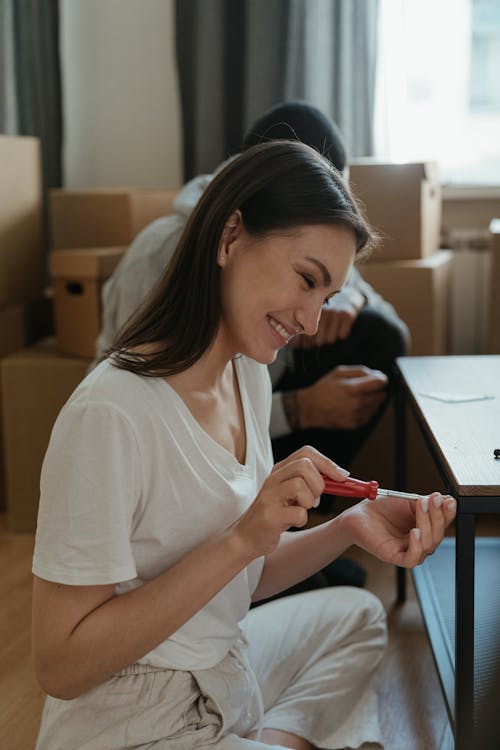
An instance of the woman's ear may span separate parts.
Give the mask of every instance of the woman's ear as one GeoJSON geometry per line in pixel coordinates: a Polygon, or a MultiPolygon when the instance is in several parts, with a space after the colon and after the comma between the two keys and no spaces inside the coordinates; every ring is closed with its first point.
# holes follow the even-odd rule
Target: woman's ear
{"type": "Polygon", "coordinates": [[[241,235],[243,228],[243,222],[241,212],[238,208],[231,215],[225,223],[218,249],[217,260],[218,264],[221,268],[225,266],[228,258],[231,246],[241,235]]]}

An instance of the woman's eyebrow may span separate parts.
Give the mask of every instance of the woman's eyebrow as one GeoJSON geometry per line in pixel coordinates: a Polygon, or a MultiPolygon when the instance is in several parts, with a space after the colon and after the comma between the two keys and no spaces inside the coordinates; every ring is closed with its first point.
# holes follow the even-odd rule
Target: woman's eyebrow
{"type": "Polygon", "coordinates": [[[331,285],[332,281],[331,277],[325,265],[320,261],[314,258],[310,257],[306,257],[306,261],[307,260],[317,266],[322,273],[324,286],[328,286],[331,285]]]}

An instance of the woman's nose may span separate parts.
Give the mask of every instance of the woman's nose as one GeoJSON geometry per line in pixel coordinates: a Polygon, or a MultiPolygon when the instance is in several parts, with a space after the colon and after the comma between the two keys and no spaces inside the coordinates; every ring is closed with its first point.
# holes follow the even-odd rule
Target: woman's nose
{"type": "Polygon", "coordinates": [[[301,310],[295,317],[302,328],[302,332],[307,335],[313,335],[317,332],[323,303],[321,300],[321,304],[311,304],[301,310]]]}

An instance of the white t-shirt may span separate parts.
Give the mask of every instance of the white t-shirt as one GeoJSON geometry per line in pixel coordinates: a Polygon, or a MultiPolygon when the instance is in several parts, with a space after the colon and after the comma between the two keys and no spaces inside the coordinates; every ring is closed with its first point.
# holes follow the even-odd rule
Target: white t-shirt
{"type": "MultiPolygon", "coordinates": [[[[85,378],[63,408],[55,424],[42,469],[40,502],[33,567],[33,573],[44,579],[70,585],[117,584],[114,592],[118,595],[159,575],[192,549],[237,520],[255,499],[273,464],[269,430],[271,386],[267,367],[241,356],[235,362],[242,400],[247,439],[247,453],[244,465],[203,430],[175,390],[162,378],[144,377],[116,368],[107,359],[85,378]]],[[[239,637],[238,625],[248,610],[263,567],[263,557],[249,565],[173,635],[140,660],[159,667],[191,670],[209,668],[221,660],[239,637]]]]}

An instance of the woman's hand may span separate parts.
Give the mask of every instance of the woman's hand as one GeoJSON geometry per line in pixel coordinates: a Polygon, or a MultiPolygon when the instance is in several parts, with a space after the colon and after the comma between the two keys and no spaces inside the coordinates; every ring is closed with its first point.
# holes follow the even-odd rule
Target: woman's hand
{"type": "Polygon", "coordinates": [[[338,481],[345,480],[349,472],[339,467],[332,461],[310,446],[305,446],[274,466],[253,503],[233,526],[233,530],[239,535],[252,558],[270,554],[277,547],[282,533],[292,526],[301,528],[306,525],[310,508],[317,507],[324,488],[322,473],[338,481]]]}
{"type": "Polygon", "coordinates": [[[436,492],[418,501],[411,501],[388,497],[374,501],[364,500],[344,513],[343,524],[354,543],[384,561],[410,568],[422,563],[428,555],[432,554],[442,540],[446,529],[456,516],[456,502],[453,497],[436,492]]]}

